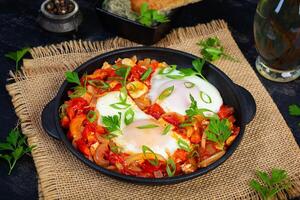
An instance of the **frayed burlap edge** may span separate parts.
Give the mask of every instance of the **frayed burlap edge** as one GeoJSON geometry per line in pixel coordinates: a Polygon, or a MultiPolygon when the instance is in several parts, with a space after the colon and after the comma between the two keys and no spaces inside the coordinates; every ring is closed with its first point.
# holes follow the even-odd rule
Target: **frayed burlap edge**
{"type": "MultiPolygon", "coordinates": [[[[46,57],[59,56],[70,54],[88,54],[95,53],[95,55],[108,50],[125,47],[137,46],[139,44],[120,38],[115,38],[104,41],[91,42],[89,41],[71,41],[49,46],[32,48],[30,52],[33,58],[25,60],[24,65],[30,66],[34,60],[45,59],[46,57]]],[[[19,81],[25,80],[36,73],[48,73],[57,72],[63,70],[72,70],[81,63],[75,61],[72,63],[65,63],[63,67],[54,68],[40,67],[42,68],[33,69],[22,67],[21,71],[15,73],[10,72],[11,79],[15,82],[6,86],[9,93],[12,98],[12,102],[14,106],[17,115],[21,121],[21,127],[23,132],[28,138],[28,143],[31,145],[37,143],[37,139],[34,134],[34,128],[30,121],[30,117],[25,105],[24,98],[20,89],[17,85],[19,81]]],[[[228,28],[226,23],[222,20],[217,20],[207,24],[200,24],[194,27],[179,28],[173,31],[158,43],[154,46],[166,47],[173,44],[179,43],[187,38],[204,36],[209,36],[209,35],[228,28]]],[[[36,158],[34,160],[39,178],[39,182],[44,182],[40,185],[39,192],[39,198],[54,199],[58,197],[56,186],[56,181],[53,175],[53,171],[50,166],[47,165],[47,157],[43,156],[42,149],[35,148],[32,153],[34,157],[39,157],[38,162],[36,158]]],[[[286,199],[286,195],[292,198],[300,195],[300,172],[291,177],[292,187],[288,190],[283,191],[276,196],[280,199],[286,199]]],[[[241,197],[239,199],[249,198],[258,199],[258,194],[249,194],[249,196],[241,197]]]]}

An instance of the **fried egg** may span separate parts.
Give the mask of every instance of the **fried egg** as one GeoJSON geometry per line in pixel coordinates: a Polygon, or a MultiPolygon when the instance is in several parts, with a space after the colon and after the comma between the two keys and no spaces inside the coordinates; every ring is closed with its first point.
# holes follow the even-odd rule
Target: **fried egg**
{"type": "MultiPolygon", "coordinates": [[[[118,103],[120,100],[120,91],[113,91],[101,97],[97,100],[96,109],[100,115],[98,122],[99,125],[105,126],[102,122],[102,116],[109,116],[118,115],[118,117],[121,112],[121,119],[120,127],[122,134],[112,139],[122,150],[122,152],[131,154],[134,153],[142,153],[142,146],[145,145],[157,154],[159,154],[167,159],[169,155],[171,155],[179,148],[178,143],[178,139],[182,137],[175,132],[171,130],[165,134],[161,134],[164,132],[165,126],[151,116],[144,113],[135,103],[128,95],[126,103],[131,105],[126,109],[116,109],[111,107],[111,104],[118,103]],[[124,121],[125,115],[126,110],[130,108],[134,111],[134,119],[132,123],[127,126],[124,121]],[[145,128],[148,124],[153,126],[150,128],[145,128]]],[[[189,144],[189,140],[185,142],[189,144]]]]}
{"type": "MultiPolygon", "coordinates": [[[[192,95],[196,102],[198,108],[204,108],[216,113],[218,112],[223,102],[222,98],[219,92],[212,84],[205,80],[204,80],[197,76],[187,76],[181,79],[172,79],[165,76],[167,75],[160,74],[157,72],[155,72],[152,77],[151,82],[151,88],[149,92],[149,97],[152,103],[157,103],[167,112],[176,112],[182,115],[186,115],[186,110],[190,107],[191,103],[190,95],[192,95]],[[159,97],[167,88],[174,87],[172,93],[166,98],[162,100],[159,100],[159,97]]],[[[177,70],[173,70],[169,75],[178,75],[181,73],[177,70]]],[[[210,115],[212,112],[205,112],[204,115],[210,115]]]]}

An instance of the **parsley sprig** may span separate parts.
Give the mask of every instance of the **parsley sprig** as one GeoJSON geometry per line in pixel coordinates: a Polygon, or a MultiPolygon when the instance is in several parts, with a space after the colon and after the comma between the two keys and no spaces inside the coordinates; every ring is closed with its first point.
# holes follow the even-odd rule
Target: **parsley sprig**
{"type": "MultiPolygon", "coordinates": [[[[197,102],[196,101],[192,95],[190,93],[190,98],[191,102],[190,106],[186,111],[187,116],[191,119],[192,117],[196,115],[200,115],[205,116],[204,113],[205,112],[209,112],[213,113],[211,110],[203,108],[198,108],[197,102]]],[[[217,115],[215,113],[209,118],[217,118],[217,115]]]]}
{"type": "Polygon", "coordinates": [[[149,27],[156,25],[158,23],[165,23],[170,21],[166,15],[158,11],[153,9],[149,9],[148,5],[149,4],[145,2],[141,5],[140,12],[140,16],[138,16],[138,20],[141,24],[146,26],[149,27]]]}
{"type": "Polygon", "coordinates": [[[291,185],[290,180],[286,171],[281,169],[279,169],[273,168],[270,175],[266,172],[261,171],[257,170],[255,175],[259,178],[260,182],[254,179],[250,181],[250,187],[259,193],[263,200],[270,200],[279,192],[283,190],[288,189],[291,185]]]}
{"type": "Polygon", "coordinates": [[[86,88],[86,84],[87,80],[84,81],[84,86],[82,86],[77,72],[74,72],[68,71],[64,73],[66,74],[65,75],[67,82],[72,83],[74,83],[78,85],[74,87],[73,86],[74,92],[68,96],[71,98],[74,98],[83,96],[86,92],[87,91],[86,88]]]}
{"type": "MultiPolygon", "coordinates": [[[[296,105],[297,104],[291,104],[293,105],[289,105],[289,114],[292,116],[300,116],[300,106],[296,105]]],[[[299,121],[298,126],[300,126],[300,122],[299,121]]]]}
{"type": "Polygon", "coordinates": [[[209,120],[211,121],[210,122],[206,130],[205,131],[206,137],[207,135],[207,140],[209,140],[217,143],[221,146],[223,147],[226,140],[230,137],[231,133],[229,126],[229,122],[228,119],[225,119],[221,120],[217,118],[213,118],[209,120]]]}
{"type": "Polygon", "coordinates": [[[105,136],[110,139],[116,137],[120,135],[122,135],[122,133],[120,129],[121,121],[121,112],[119,112],[118,115],[108,116],[102,116],[102,122],[109,133],[109,134],[105,136]]]}
{"type": "Polygon", "coordinates": [[[205,60],[211,61],[215,61],[223,57],[230,60],[234,61],[238,61],[236,59],[229,55],[224,52],[224,48],[221,43],[218,37],[209,37],[208,39],[204,40],[201,41],[196,44],[200,46],[200,52],[205,60]]]}
{"type": "Polygon", "coordinates": [[[10,59],[15,61],[15,70],[17,71],[19,67],[19,63],[20,61],[25,55],[29,50],[31,48],[26,47],[24,48],[23,48],[14,52],[9,52],[6,54],[4,56],[10,59]]]}
{"type": "Polygon", "coordinates": [[[26,142],[26,136],[22,135],[18,127],[17,125],[17,127],[11,130],[9,134],[6,138],[6,142],[0,143],[0,149],[1,153],[0,154],[0,158],[6,160],[9,166],[9,170],[8,175],[10,175],[17,161],[24,155],[32,151],[32,149],[36,146],[28,146],[26,142]]]}

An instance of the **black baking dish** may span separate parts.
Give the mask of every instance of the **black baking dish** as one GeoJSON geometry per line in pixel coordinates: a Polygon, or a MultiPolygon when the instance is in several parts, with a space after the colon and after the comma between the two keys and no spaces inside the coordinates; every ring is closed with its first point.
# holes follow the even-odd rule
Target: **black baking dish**
{"type": "MultiPolygon", "coordinates": [[[[46,132],[51,136],[62,141],[69,151],[79,159],[90,167],[106,175],[119,179],[135,183],[158,185],[159,184],[170,184],[185,181],[200,176],[217,167],[230,157],[237,148],[243,137],[246,124],[247,124],[254,118],[256,110],[256,105],[252,96],[247,90],[240,86],[235,84],[229,77],[211,63],[206,62],[203,70],[203,74],[207,79],[211,83],[218,89],[221,94],[225,105],[229,105],[234,107],[236,120],[237,124],[240,128],[240,132],[238,136],[234,141],[225,154],[218,160],[207,167],[199,169],[193,173],[164,178],[143,178],[125,175],[102,168],[86,158],[79,151],[73,147],[71,142],[67,138],[66,133],[60,124],[58,109],[61,104],[68,99],[67,91],[73,86],[66,81],[64,81],[54,99],[47,104],[42,113],[42,125],[46,132]]],[[[139,59],[150,58],[176,65],[183,68],[190,67],[193,60],[197,58],[196,56],[176,50],[164,48],[146,47],[134,47],[130,48],[120,49],[100,55],[90,60],[83,64],[75,70],[81,76],[85,73],[91,73],[106,61],[110,63],[114,62],[118,58],[132,57],[135,54],[139,59]]]]}
{"type": "Polygon", "coordinates": [[[178,15],[180,8],[172,10],[168,15],[170,21],[166,23],[159,24],[156,26],[151,27],[147,27],[137,22],[120,16],[102,9],[102,4],[103,0],[99,0],[96,6],[96,11],[98,14],[103,25],[116,34],[121,36],[132,41],[142,44],[149,45],[153,44],[157,42],[165,36],[172,28],[172,21],[176,21],[176,16],[178,15]]]}

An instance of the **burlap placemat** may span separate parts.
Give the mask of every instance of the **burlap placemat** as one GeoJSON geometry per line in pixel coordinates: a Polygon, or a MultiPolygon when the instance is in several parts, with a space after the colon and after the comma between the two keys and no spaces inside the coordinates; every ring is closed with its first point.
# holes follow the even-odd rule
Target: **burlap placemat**
{"type": "Polygon", "coordinates": [[[178,184],[163,186],[145,186],[132,184],[119,181],[106,176],[88,167],[78,160],[64,147],[63,143],[51,138],[42,130],[40,117],[42,109],[55,95],[64,78],[64,70],[72,69],[90,58],[103,52],[121,47],[135,46],[137,44],[118,38],[107,41],[93,43],[89,42],[75,41],[44,47],[33,48],[31,52],[33,59],[24,61],[23,73],[11,74],[15,82],[6,86],[11,97],[17,114],[21,121],[23,133],[28,136],[28,143],[37,145],[32,153],[39,177],[39,191],[40,198],[51,199],[258,199],[258,195],[248,187],[249,181],[255,177],[254,173],[256,169],[271,171],[269,170],[274,167],[285,169],[291,177],[293,185],[290,190],[279,194],[280,198],[300,196],[300,151],[291,132],[277,108],[240,51],[225,23],[221,21],[215,21],[210,24],[187,28],[176,29],[156,45],[177,49],[199,55],[199,49],[195,43],[201,39],[211,36],[219,37],[227,52],[237,58],[239,63],[221,59],[215,64],[237,83],[248,89],[253,95],[257,104],[257,113],[255,119],[247,126],[243,140],[232,156],[223,164],[216,169],[198,178],[178,184]]]}

